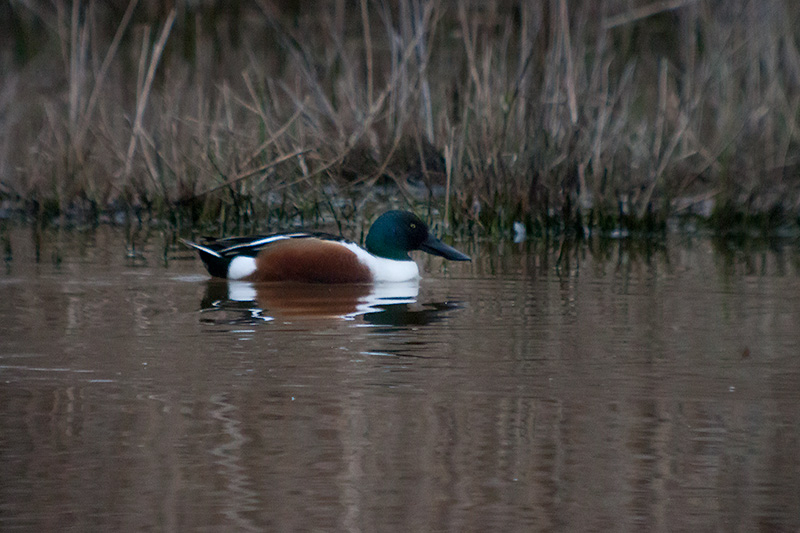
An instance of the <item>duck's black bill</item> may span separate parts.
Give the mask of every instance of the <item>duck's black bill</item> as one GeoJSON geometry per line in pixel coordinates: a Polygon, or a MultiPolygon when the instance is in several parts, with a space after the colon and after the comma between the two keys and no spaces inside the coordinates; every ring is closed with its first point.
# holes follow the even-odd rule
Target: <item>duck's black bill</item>
{"type": "Polygon", "coordinates": [[[420,250],[424,251],[431,254],[443,257],[449,260],[460,261],[471,261],[470,257],[450,246],[444,243],[430,234],[425,241],[420,246],[420,250]]]}

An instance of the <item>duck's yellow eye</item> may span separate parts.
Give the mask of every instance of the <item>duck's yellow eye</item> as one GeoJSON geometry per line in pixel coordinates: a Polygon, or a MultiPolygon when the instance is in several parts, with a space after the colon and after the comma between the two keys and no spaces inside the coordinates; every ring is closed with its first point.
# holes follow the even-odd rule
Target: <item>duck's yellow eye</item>
{"type": "Polygon", "coordinates": [[[415,223],[411,223],[410,226],[411,229],[415,229],[416,228],[416,224],[415,223]]]}

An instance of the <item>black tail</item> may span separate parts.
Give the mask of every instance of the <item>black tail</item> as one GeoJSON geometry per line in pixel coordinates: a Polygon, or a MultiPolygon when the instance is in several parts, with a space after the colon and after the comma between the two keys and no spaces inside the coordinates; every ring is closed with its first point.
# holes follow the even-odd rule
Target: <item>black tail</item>
{"type": "Polygon", "coordinates": [[[212,249],[208,247],[189,241],[181,239],[181,242],[187,246],[197,250],[204,265],[211,276],[221,278],[227,278],[228,268],[232,258],[222,256],[212,249]]]}

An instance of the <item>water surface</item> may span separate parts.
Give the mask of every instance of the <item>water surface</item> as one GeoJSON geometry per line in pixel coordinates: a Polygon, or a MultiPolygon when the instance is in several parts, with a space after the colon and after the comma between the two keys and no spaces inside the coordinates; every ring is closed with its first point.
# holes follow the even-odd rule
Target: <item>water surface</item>
{"type": "Polygon", "coordinates": [[[561,252],[538,243],[464,245],[476,259],[470,264],[445,264],[437,258],[418,258],[426,277],[419,283],[395,287],[256,286],[209,281],[195,255],[172,245],[172,237],[156,233],[135,236],[108,227],[86,232],[14,228],[5,231],[7,257],[0,280],[0,528],[4,531],[262,531],[266,530],[387,531],[797,531],[800,525],[800,263],[794,243],[749,253],[672,235],[665,246],[638,246],[626,241],[584,244],[561,252]]]}

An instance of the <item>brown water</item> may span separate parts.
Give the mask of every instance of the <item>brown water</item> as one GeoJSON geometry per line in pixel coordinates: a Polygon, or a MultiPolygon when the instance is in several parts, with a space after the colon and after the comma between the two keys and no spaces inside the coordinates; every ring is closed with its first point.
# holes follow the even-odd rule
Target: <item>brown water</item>
{"type": "Polygon", "coordinates": [[[562,255],[533,244],[472,247],[474,263],[443,265],[438,259],[420,259],[427,276],[419,284],[378,291],[368,288],[258,287],[209,282],[193,253],[166,246],[162,234],[137,236],[137,250],[127,247],[124,232],[104,227],[91,233],[47,232],[40,236],[27,227],[6,231],[9,258],[0,277],[0,531],[797,531],[800,526],[800,257],[792,244],[766,252],[717,251],[707,240],[670,237],[667,248],[633,254],[624,240],[604,248],[581,246],[562,255]]]}

